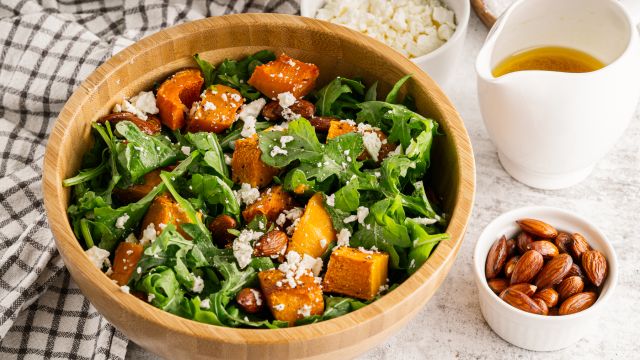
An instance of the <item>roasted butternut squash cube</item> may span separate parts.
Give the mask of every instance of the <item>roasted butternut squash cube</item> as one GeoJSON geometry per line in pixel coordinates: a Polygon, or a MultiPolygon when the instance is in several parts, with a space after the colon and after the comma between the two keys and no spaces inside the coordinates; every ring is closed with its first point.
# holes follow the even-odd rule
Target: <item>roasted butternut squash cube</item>
{"type": "Polygon", "coordinates": [[[182,224],[191,222],[186,214],[169,194],[164,194],[155,197],[143,219],[141,225],[141,230],[145,229],[152,223],[158,235],[161,233],[164,225],[173,224],[177,229],[185,238],[190,239],[187,234],[183,232],[180,226],[182,224]]]}
{"type": "Polygon", "coordinates": [[[362,251],[358,249],[347,247],[341,247],[334,250],[331,255],[327,266],[327,270],[324,278],[323,287],[324,291],[345,295],[365,300],[369,300],[376,296],[380,291],[381,287],[386,284],[389,254],[382,252],[362,251]]]}
{"type": "Polygon", "coordinates": [[[142,183],[139,184],[135,184],[123,189],[114,188],[114,194],[120,201],[128,203],[138,201],[148,194],[153,188],[161,183],[160,173],[163,171],[172,171],[176,166],[169,166],[154,170],[144,175],[142,183]]]}
{"type": "Polygon", "coordinates": [[[198,132],[202,131],[209,132],[220,133],[228,129],[235,122],[238,109],[243,105],[244,99],[238,91],[230,87],[221,84],[215,85],[204,91],[199,102],[194,102],[190,112],[186,130],[189,132],[198,132]]]}
{"type": "Polygon", "coordinates": [[[336,241],[336,233],[329,214],[324,207],[322,193],[317,193],[310,198],[289,242],[288,251],[297,251],[300,255],[307,254],[316,258],[321,256],[331,244],[336,241]]]}
{"type": "MultiPolygon", "coordinates": [[[[331,121],[327,136],[327,140],[349,133],[358,131],[357,127],[346,121],[331,121]]],[[[377,163],[381,163],[383,159],[387,157],[389,153],[395,150],[398,145],[387,142],[387,135],[382,131],[378,129],[374,130],[365,130],[365,134],[367,132],[375,131],[380,141],[380,147],[377,158],[377,163]]],[[[365,150],[358,156],[357,160],[363,161],[367,159],[371,159],[371,155],[365,150]]]]}
{"type": "Polygon", "coordinates": [[[274,177],[280,172],[279,169],[266,165],[260,158],[262,153],[259,147],[259,140],[256,133],[252,137],[236,140],[231,163],[232,173],[232,180],[237,183],[247,183],[254,187],[263,187],[271,183],[274,177]]]}
{"type": "Polygon", "coordinates": [[[110,276],[111,279],[116,281],[117,284],[121,286],[126,285],[129,281],[134,271],[136,270],[138,262],[142,256],[143,252],[143,246],[139,244],[125,242],[121,242],[118,246],[116,250],[112,267],[112,272],[110,276]]]}
{"type": "Polygon", "coordinates": [[[199,98],[201,89],[204,82],[201,72],[197,69],[186,69],[176,73],[171,77],[163,82],[158,89],[156,97],[156,103],[159,110],[160,118],[163,124],[172,130],[176,130],[181,128],[185,125],[186,121],[184,113],[192,106],[193,102],[199,98]]]}
{"type": "Polygon", "coordinates": [[[286,277],[284,273],[276,269],[272,269],[259,272],[258,277],[262,291],[265,296],[268,306],[275,319],[289,322],[290,326],[294,324],[296,320],[313,315],[321,315],[324,310],[324,302],[322,289],[320,285],[311,274],[304,274],[297,279],[295,288],[286,281],[286,277]]]}
{"type": "Polygon", "coordinates": [[[266,64],[256,67],[248,83],[254,87],[263,94],[268,97],[275,100],[278,94],[289,92],[297,99],[301,98],[310,92],[315,86],[316,80],[319,75],[319,69],[315,64],[307,63],[291,58],[285,54],[281,54],[277,59],[266,64]]]}
{"type": "Polygon", "coordinates": [[[247,207],[242,213],[245,222],[249,223],[256,215],[263,214],[269,222],[274,222],[282,211],[287,210],[292,208],[294,203],[292,196],[284,190],[280,184],[263,191],[259,199],[253,203],[247,206],[247,207]]]}
{"type": "Polygon", "coordinates": [[[346,121],[336,121],[332,120],[327,134],[327,140],[349,133],[355,132],[357,131],[357,127],[346,121]]]}

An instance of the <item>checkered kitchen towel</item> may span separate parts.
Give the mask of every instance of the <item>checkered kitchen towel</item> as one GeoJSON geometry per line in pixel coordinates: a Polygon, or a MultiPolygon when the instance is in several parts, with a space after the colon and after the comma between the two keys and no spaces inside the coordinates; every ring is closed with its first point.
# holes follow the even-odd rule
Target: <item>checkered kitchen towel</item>
{"type": "Polygon", "coordinates": [[[44,212],[41,187],[42,165],[47,136],[60,109],[80,82],[98,66],[115,53],[143,37],[171,25],[209,16],[243,12],[272,12],[297,13],[299,4],[295,0],[161,1],[4,0],[0,0],[0,287],[0,358],[124,359],[128,340],[103,318],[80,292],[68,274],[56,249],[44,212]]]}

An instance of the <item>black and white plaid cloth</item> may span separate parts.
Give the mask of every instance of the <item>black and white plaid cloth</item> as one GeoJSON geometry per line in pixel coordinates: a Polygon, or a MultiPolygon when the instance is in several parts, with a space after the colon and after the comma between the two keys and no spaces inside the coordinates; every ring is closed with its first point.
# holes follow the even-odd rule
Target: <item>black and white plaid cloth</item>
{"type": "Polygon", "coordinates": [[[128,340],[101,316],[81,293],[68,274],[58,253],[44,213],[41,184],[43,160],[47,138],[59,111],[77,86],[98,66],[120,50],[145,36],[172,25],[209,16],[243,12],[270,12],[297,13],[299,6],[297,0],[161,1],[4,0],[0,0],[0,296],[0,359],[44,358],[71,359],[124,359],[128,340]]]}

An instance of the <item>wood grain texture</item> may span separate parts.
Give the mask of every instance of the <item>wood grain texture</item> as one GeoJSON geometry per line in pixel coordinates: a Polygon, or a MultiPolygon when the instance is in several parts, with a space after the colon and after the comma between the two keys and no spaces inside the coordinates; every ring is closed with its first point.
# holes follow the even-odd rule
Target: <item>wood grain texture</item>
{"type": "Polygon", "coordinates": [[[481,20],[489,29],[493,26],[497,19],[496,15],[493,14],[486,5],[484,0],[471,0],[471,4],[474,10],[477,15],[481,20]]]}
{"type": "Polygon", "coordinates": [[[225,358],[244,359],[267,358],[349,358],[361,353],[396,331],[419,311],[444,280],[459,250],[470,215],[474,196],[475,177],[474,160],[468,136],[461,119],[451,103],[433,81],[414,64],[383,44],[343,27],[312,19],[277,14],[242,14],[200,20],[164,30],[146,38],[119,53],[97,69],[74,93],[61,112],[49,140],[45,157],[43,187],[48,218],[59,250],[74,280],[96,308],[127,336],[145,348],[166,358],[225,358]],[[378,79],[381,93],[388,91],[396,80],[409,72],[415,75],[407,84],[406,91],[415,97],[419,112],[437,120],[444,134],[434,142],[431,170],[426,179],[445,200],[444,209],[451,219],[447,231],[452,238],[440,244],[423,267],[395,290],[372,304],[352,313],[329,321],[295,328],[271,330],[232,329],[199,323],[169,314],[124,293],[90,262],[74,235],[66,215],[70,191],[62,187],[62,180],[78,171],[82,153],[90,147],[90,123],[108,112],[115,103],[144,89],[181,68],[194,66],[191,57],[195,52],[213,63],[250,54],[262,49],[269,49],[317,64],[321,69],[320,86],[337,76],[362,77],[368,84],[378,79]]]}

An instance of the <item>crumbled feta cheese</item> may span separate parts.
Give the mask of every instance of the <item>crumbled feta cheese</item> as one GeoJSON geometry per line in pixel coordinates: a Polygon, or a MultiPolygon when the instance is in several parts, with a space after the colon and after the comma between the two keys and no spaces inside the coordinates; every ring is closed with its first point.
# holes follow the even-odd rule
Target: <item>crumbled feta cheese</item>
{"type": "Polygon", "coordinates": [[[155,295],[153,293],[149,293],[147,297],[147,301],[150,302],[151,302],[155,299],[155,295]]]}
{"type": "Polygon", "coordinates": [[[152,91],[146,92],[143,91],[128,100],[124,99],[121,104],[116,104],[113,109],[113,112],[120,112],[124,111],[133,113],[134,115],[142,120],[147,120],[148,118],[146,114],[157,114],[159,110],[156,105],[156,100],[154,95],[152,91]]]}
{"type": "Polygon", "coordinates": [[[236,93],[232,94],[231,95],[232,100],[236,101],[237,102],[241,101],[242,97],[238,94],[234,94],[236,93]]]}
{"type": "Polygon", "coordinates": [[[217,107],[212,103],[210,101],[206,101],[203,106],[203,110],[206,111],[213,111],[217,109],[217,107]]]}
{"type": "Polygon", "coordinates": [[[325,248],[327,244],[327,240],[325,239],[321,239],[320,242],[321,247],[324,248],[325,248]]]}
{"type": "Polygon", "coordinates": [[[260,193],[258,188],[253,188],[250,184],[246,183],[242,183],[240,189],[234,192],[237,200],[240,204],[244,203],[248,205],[252,204],[260,198],[260,193]]]}
{"type": "Polygon", "coordinates": [[[138,273],[136,274],[141,274],[142,272],[142,268],[141,267],[137,267],[136,271],[138,273]]]}
{"type": "Polygon", "coordinates": [[[436,219],[432,219],[424,217],[418,217],[414,218],[411,218],[409,219],[416,223],[422,225],[430,225],[438,222],[438,220],[436,219]]]}
{"type": "Polygon", "coordinates": [[[264,98],[260,98],[255,100],[248,104],[245,104],[241,109],[240,113],[238,114],[238,118],[244,122],[243,128],[240,136],[247,137],[251,137],[256,133],[255,126],[257,118],[260,113],[262,109],[266,104],[266,100],[264,98]]]}
{"type": "Polygon", "coordinates": [[[129,286],[125,285],[124,285],[120,287],[120,290],[125,293],[129,294],[130,293],[130,289],[129,286]]]}
{"type": "Polygon", "coordinates": [[[360,224],[364,224],[364,220],[365,220],[369,213],[369,209],[365,207],[360,206],[357,210],[357,219],[360,224]]]}
{"type": "Polygon", "coordinates": [[[297,311],[297,315],[298,314],[304,317],[308,317],[311,315],[311,311],[312,307],[310,305],[306,304],[302,306],[302,308],[297,311]]]}
{"type": "Polygon", "coordinates": [[[199,276],[195,276],[194,278],[194,282],[191,290],[196,293],[201,293],[204,288],[204,280],[199,276]]]}
{"type": "Polygon", "coordinates": [[[282,148],[286,148],[286,144],[294,140],[294,137],[292,136],[286,135],[280,137],[280,141],[282,148]]]}
{"type": "Polygon", "coordinates": [[[285,282],[292,288],[296,288],[298,284],[297,280],[304,275],[312,275],[316,276],[322,271],[323,262],[321,258],[315,258],[307,254],[301,255],[295,251],[291,251],[286,254],[286,261],[279,265],[278,270],[285,274],[285,282]]]}
{"type": "Polygon", "coordinates": [[[231,165],[232,161],[232,157],[225,153],[224,156],[225,164],[227,165],[231,165]]]}
{"type": "Polygon", "coordinates": [[[402,155],[403,153],[402,145],[398,144],[396,148],[392,151],[388,153],[388,157],[396,155],[402,155]]]}
{"type": "Polygon", "coordinates": [[[326,197],[326,202],[328,206],[334,207],[335,205],[335,194],[332,194],[326,197]]]}
{"type": "Polygon", "coordinates": [[[206,298],[200,302],[200,308],[203,309],[210,309],[211,305],[210,303],[210,299],[206,298]]]}
{"type": "Polygon", "coordinates": [[[109,258],[110,252],[94,245],[94,246],[87,250],[85,252],[91,261],[98,269],[102,269],[103,265],[109,266],[110,262],[109,263],[109,258]]]}
{"type": "Polygon", "coordinates": [[[264,233],[247,229],[244,229],[234,241],[232,246],[233,254],[237,261],[240,268],[243,269],[251,262],[251,258],[253,253],[253,247],[251,242],[259,239],[264,233]]]}
{"type": "Polygon", "coordinates": [[[389,289],[389,285],[387,284],[383,285],[381,285],[378,290],[378,293],[381,293],[389,289]]]}
{"type": "Polygon", "coordinates": [[[130,217],[127,213],[124,214],[116,219],[115,227],[118,229],[124,229],[125,227],[126,222],[128,221],[130,217]]]}
{"type": "Polygon", "coordinates": [[[455,20],[455,14],[450,10],[444,7],[441,0],[398,0],[394,1],[364,0],[351,1],[327,0],[315,15],[316,18],[347,26],[370,36],[389,45],[410,58],[424,55],[436,49],[449,39],[456,27],[455,20]]]}
{"type": "Polygon", "coordinates": [[[126,253],[125,251],[126,255],[129,255],[133,254],[133,250],[129,249],[131,250],[127,250],[126,253]]]}
{"type": "Polygon", "coordinates": [[[280,146],[274,145],[270,153],[270,157],[274,157],[278,155],[288,155],[288,151],[279,147],[280,146]]]}
{"type": "Polygon", "coordinates": [[[349,223],[354,222],[358,219],[357,215],[351,215],[344,218],[343,221],[345,224],[349,223]]]}
{"type": "Polygon", "coordinates": [[[158,223],[158,227],[162,230],[164,230],[167,226],[168,225],[164,223],[160,223],[159,225],[158,223]]]}
{"type": "Polygon", "coordinates": [[[139,243],[144,246],[156,240],[157,234],[155,228],[155,224],[151,223],[143,230],[142,235],[141,239],[140,237],[139,243]]]}
{"type": "Polygon", "coordinates": [[[283,311],[285,308],[285,304],[278,304],[272,307],[277,311],[283,311]]]}
{"type": "Polygon", "coordinates": [[[279,104],[283,109],[288,108],[296,102],[297,100],[294,95],[290,92],[286,92],[278,94],[277,99],[278,97],[279,104]]]}
{"type": "Polygon", "coordinates": [[[256,304],[257,306],[261,306],[263,301],[262,302],[262,297],[261,293],[254,289],[250,288],[251,293],[253,294],[256,301],[256,304]]]}
{"type": "Polygon", "coordinates": [[[257,133],[255,127],[257,120],[255,117],[245,117],[243,120],[243,127],[241,132],[241,136],[245,138],[247,138],[252,136],[257,133]]]}
{"type": "Polygon", "coordinates": [[[365,148],[371,157],[374,161],[378,161],[379,153],[382,145],[381,141],[376,132],[365,132],[363,135],[363,143],[365,148]]]}
{"type": "Polygon", "coordinates": [[[187,156],[189,156],[191,153],[191,148],[188,146],[182,146],[181,148],[181,152],[187,156]]]}
{"type": "Polygon", "coordinates": [[[337,235],[337,244],[336,248],[343,246],[349,246],[349,241],[351,236],[351,232],[346,228],[344,228],[340,230],[340,231],[337,235]]]}

